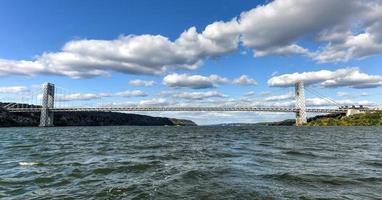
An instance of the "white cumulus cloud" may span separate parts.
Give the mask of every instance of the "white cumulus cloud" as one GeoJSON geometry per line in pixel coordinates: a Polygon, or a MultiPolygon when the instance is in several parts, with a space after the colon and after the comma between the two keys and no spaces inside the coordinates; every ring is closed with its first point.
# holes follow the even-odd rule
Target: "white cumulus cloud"
{"type": "MultiPolygon", "coordinates": [[[[133,90],[131,91],[127,91],[112,93],[82,93],[62,94],[58,94],[56,95],[55,100],[63,102],[64,101],[86,101],[104,98],[105,97],[143,97],[148,96],[144,91],[138,90],[133,90]]],[[[38,98],[41,99],[41,93],[38,98]]]]}
{"type": "Polygon", "coordinates": [[[202,100],[210,98],[222,98],[227,97],[227,96],[219,92],[215,91],[210,91],[206,92],[184,92],[174,93],[172,96],[176,98],[180,98],[190,100],[202,100]]]}
{"type": "Polygon", "coordinates": [[[148,95],[143,91],[139,90],[133,90],[131,91],[125,91],[116,93],[111,95],[112,96],[127,97],[143,97],[148,95]]]}
{"type": "Polygon", "coordinates": [[[26,87],[22,86],[11,86],[7,87],[0,87],[0,93],[20,93],[27,92],[30,90],[26,87]]]}
{"type": "Polygon", "coordinates": [[[133,80],[129,81],[129,84],[133,86],[143,86],[147,87],[154,86],[156,84],[155,81],[151,80],[145,80],[135,79],[137,80],[133,80]]]}
{"type": "Polygon", "coordinates": [[[174,40],[162,35],[125,35],[113,40],[85,39],[69,41],[58,52],[45,52],[31,60],[16,60],[0,59],[0,76],[15,75],[29,76],[38,74],[67,76],[73,78],[82,78],[98,76],[108,76],[113,72],[136,74],[156,75],[165,73],[170,69],[196,69],[206,59],[220,56],[237,50],[240,44],[253,50],[255,56],[303,54],[319,62],[341,62],[356,58],[362,58],[382,52],[382,2],[378,0],[274,0],[264,5],[260,5],[248,11],[243,12],[238,16],[228,21],[217,21],[210,24],[199,32],[192,25],[174,40]],[[317,43],[319,47],[311,50],[297,43],[301,40],[309,40],[317,43]]]}
{"type": "Polygon", "coordinates": [[[294,99],[294,94],[292,93],[289,93],[281,95],[270,96],[265,98],[264,100],[267,101],[281,101],[294,99]]]}
{"type": "Polygon", "coordinates": [[[246,75],[243,75],[233,81],[234,84],[241,85],[257,85],[257,81],[256,80],[251,78],[246,75]]]}
{"type": "Polygon", "coordinates": [[[349,93],[345,92],[338,92],[337,91],[336,96],[341,97],[346,97],[351,96],[349,93]]]}
{"type": "Polygon", "coordinates": [[[220,84],[225,84],[229,82],[230,81],[226,78],[221,77],[217,75],[204,76],[198,75],[180,74],[174,73],[168,75],[164,77],[163,82],[164,85],[171,87],[185,88],[200,89],[212,88],[215,87],[220,84]]]}
{"type": "Polygon", "coordinates": [[[306,85],[315,84],[319,84],[324,87],[348,87],[360,89],[361,88],[370,88],[382,86],[382,76],[376,75],[370,75],[362,72],[357,68],[344,68],[333,71],[325,70],[310,72],[297,73],[289,74],[285,74],[278,76],[273,77],[268,80],[268,85],[272,87],[288,87],[293,85],[299,81],[303,81],[306,85]]]}
{"type": "Polygon", "coordinates": [[[33,60],[12,60],[0,59],[0,76],[11,75],[22,75],[27,76],[39,74],[43,74],[67,76],[73,78],[83,78],[103,75],[104,76],[110,75],[110,72],[118,72],[130,74],[141,74],[156,75],[161,74],[170,69],[195,69],[201,64],[203,59],[219,56],[237,49],[239,36],[235,27],[237,23],[236,19],[229,22],[216,22],[209,25],[199,34],[194,26],[184,32],[174,41],[169,40],[168,38],[160,35],[132,35],[122,36],[114,40],[101,40],[89,39],[69,41],[64,46],[61,51],[44,53],[33,60]]]}

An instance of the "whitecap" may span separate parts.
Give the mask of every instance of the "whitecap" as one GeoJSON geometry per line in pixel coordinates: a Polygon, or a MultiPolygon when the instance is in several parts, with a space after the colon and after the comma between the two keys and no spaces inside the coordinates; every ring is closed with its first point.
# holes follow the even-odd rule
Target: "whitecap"
{"type": "Polygon", "coordinates": [[[36,165],[39,163],[35,162],[19,162],[19,165],[22,166],[31,166],[36,165]]]}

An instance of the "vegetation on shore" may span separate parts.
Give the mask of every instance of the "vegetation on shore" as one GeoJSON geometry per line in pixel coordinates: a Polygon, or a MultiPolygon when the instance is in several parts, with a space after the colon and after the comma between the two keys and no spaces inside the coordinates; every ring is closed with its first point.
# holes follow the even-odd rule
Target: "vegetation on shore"
{"type": "Polygon", "coordinates": [[[362,113],[349,116],[338,115],[326,116],[322,116],[319,118],[312,120],[308,121],[307,126],[381,126],[382,124],[382,112],[365,112],[367,113],[362,113]]]}
{"type": "MultiPolygon", "coordinates": [[[[382,111],[375,111],[363,113],[347,116],[344,114],[334,114],[320,115],[313,117],[309,118],[305,126],[382,126],[382,111]]],[[[295,126],[295,119],[288,119],[283,121],[275,122],[265,122],[250,124],[243,123],[227,124],[223,124],[226,126],[245,126],[252,125],[259,126],[257,125],[264,126],[295,126]]]]}

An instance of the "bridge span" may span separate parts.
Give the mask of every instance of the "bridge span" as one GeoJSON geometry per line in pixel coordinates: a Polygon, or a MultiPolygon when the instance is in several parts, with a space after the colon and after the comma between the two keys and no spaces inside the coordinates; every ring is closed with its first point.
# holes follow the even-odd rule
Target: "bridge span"
{"type": "Polygon", "coordinates": [[[54,84],[48,83],[44,84],[43,88],[42,101],[41,105],[37,106],[32,106],[18,107],[11,103],[2,107],[10,112],[17,112],[21,113],[30,112],[41,112],[40,121],[40,126],[45,127],[54,126],[53,119],[54,121],[54,113],[61,112],[89,112],[93,111],[104,112],[175,112],[179,111],[200,112],[289,112],[296,113],[296,126],[299,126],[307,122],[307,113],[347,113],[349,109],[342,108],[332,109],[306,108],[305,103],[304,85],[302,81],[295,84],[295,107],[242,107],[238,106],[230,107],[221,106],[213,107],[179,107],[175,106],[171,107],[98,107],[78,107],[56,108],[54,106],[55,98],[54,100],[55,88],[54,84]]]}
{"type": "MultiPolygon", "coordinates": [[[[90,112],[94,111],[103,112],[178,112],[238,112],[291,112],[295,113],[299,110],[295,108],[285,107],[286,108],[280,107],[104,107],[96,108],[90,107],[78,108],[74,107],[72,108],[58,108],[48,109],[52,112],[90,112]]],[[[306,111],[308,113],[346,113],[348,109],[311,109],[307,108],[306,111]]],[[[41,108],[6,108],[10,112],[41,112],[41,108]]]]}

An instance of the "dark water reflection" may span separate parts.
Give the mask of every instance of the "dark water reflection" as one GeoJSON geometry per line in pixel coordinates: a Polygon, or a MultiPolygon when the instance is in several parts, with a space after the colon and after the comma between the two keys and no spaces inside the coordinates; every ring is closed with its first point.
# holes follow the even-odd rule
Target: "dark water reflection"
{"type": "Polygon", "coordinates": [[[382,199],[382,128],[370,127],[303,128],[285,127],[78,127],[74,128],[20,128],[0,129],[0,197],[14,199],[142,199],[319,199],[382,199]]]}

